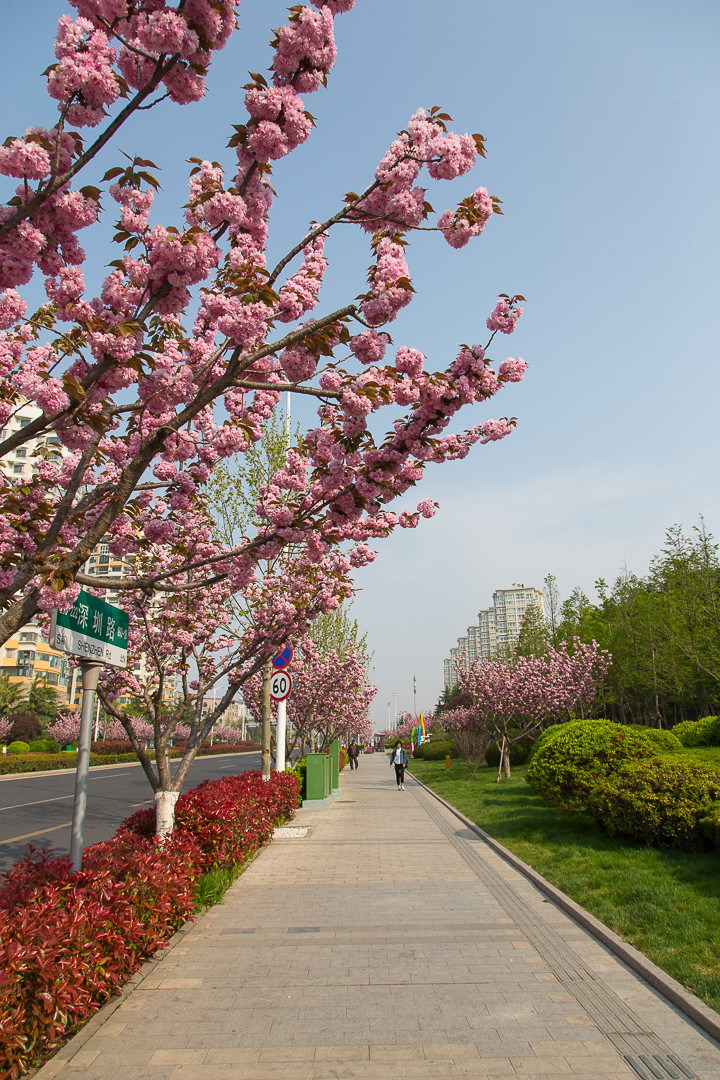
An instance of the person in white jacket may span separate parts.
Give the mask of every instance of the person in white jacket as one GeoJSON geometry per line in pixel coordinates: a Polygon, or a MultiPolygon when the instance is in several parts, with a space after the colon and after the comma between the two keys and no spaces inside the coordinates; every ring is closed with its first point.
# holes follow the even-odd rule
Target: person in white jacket
{"type": "Polygon", "coordinates": [[[398,790],[404,790],[404,779],[405,769],[408,761],[407,754],[402,745],[402,741],[398,740],[390,756],[390,766],[391,768],[394,764],[398,790]]]}

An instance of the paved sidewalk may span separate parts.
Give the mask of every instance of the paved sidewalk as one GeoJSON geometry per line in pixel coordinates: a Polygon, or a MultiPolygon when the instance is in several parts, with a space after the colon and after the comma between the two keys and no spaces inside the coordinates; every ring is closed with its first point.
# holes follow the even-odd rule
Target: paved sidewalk
{"type": "Polygon", "coordinates": [[[108,1017],[101,1015],[90,1038],[82,1033],[36,1075],[40,1080],[381,1080],[386,1078],[635,1080],[639,1077],[720,1080],[720,1048],[521,876],[409,777],[405,792],[397,790],[385,756],[362,756],[358,772],[341,774],[341,794],[328,809],[300,810],[295,824],[309,828],[305,836],[274,840],[227,893],[224,901],[201,918],[108,1017]]]}

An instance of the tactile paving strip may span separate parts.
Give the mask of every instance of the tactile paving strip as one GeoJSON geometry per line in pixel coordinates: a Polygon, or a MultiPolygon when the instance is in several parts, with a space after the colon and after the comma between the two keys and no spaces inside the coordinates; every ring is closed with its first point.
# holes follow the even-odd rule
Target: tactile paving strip
{"type": "Polygon", "coordinates": [[[418,785],[412,784],[411,790],[429,816],[524,934],[540,956],[549,964],[557,978],[585,1010],[600,1032],[607,1036],[624,1059],[642,1080],[696,1080],[696,1076],[628,1007],[582,960],[548,924],[538,922],[537,917],[508,884],[490,871],[471,843],[458,835],[430,794],[426,794],[418,785]]]}

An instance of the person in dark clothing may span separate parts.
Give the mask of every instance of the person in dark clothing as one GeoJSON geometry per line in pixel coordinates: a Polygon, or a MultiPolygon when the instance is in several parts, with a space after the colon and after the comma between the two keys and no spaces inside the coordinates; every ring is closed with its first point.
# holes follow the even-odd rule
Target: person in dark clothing
{"type": "Polygon", "coordinates": [[[404,776],[407,763],[407,754],[402,745],[402,741],[398,740],[391,754],[390,761],[390,768],[394,765],[398,790],[404,790],[404,776]]]}
{"type": "Polygon", "coordinates": [[[347,753],[351,771],[358,768],[359,747],[354,739],[349,746],[347,753]]]}

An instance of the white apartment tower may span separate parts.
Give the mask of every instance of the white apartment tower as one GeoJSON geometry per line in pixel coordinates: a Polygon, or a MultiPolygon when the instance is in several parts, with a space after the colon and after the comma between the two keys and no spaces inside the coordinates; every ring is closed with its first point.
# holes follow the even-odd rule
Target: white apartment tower
{"type": "Polygon", "coordinates": [[[544,613],[544,599],[542,591],[524,584],[514,584],[509,588],[495,590],[493,594],[493,607],[478,612],[478,624],[468,628],[465,635],[459,638],[455,647],[450,649],[450,656],[443,661],[444,687],[449,690],[457,683],[457,666],[459,661],[468,666],[476,660],[488,661],[513,648],[518,640],[523,618],[529,607],[536,607],[544,613]]]}

